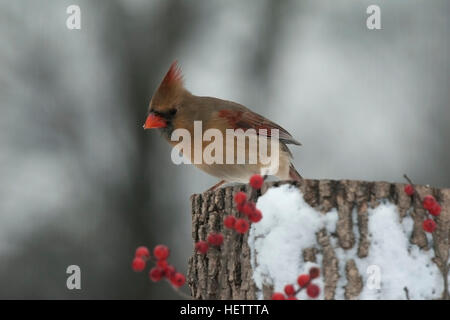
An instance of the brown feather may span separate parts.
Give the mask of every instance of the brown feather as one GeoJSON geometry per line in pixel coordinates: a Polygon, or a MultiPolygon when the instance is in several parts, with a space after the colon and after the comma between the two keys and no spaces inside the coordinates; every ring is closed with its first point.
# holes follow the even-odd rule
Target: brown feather
{"type": "Polygon", "coordinates": [[[259,135],[259,129],[263,129],[267,130],[267,134],[264,135],[271,138],[271,130],[276,128],[279,132],[279,140],[285,143],[289,144],[302,145],[298,141],[293,138],[289,132],[280,126],[264,117],[254,112],[245,110],[237,110],[223,109],[218,112],[219,117],[226,119],[231,126],[235,129],[241,128],[242,129],[249,129],[251,128],[256,130],[259,135]]]}

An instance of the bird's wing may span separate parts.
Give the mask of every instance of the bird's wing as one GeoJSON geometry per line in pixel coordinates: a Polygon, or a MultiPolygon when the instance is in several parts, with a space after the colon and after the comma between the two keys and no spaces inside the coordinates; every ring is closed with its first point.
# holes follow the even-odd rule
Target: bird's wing
{"type": "Polygon", "coordinates": [[[266,129],[267,134],[264,135],[271,138],[271,129],[278,129],[279,133],[279,140],[287,144],[301,145],[301,143],[296,140],[292,137],[290,133],[280,126],[264,117],[245,108],[239,108],[237,109],[223,109],[219,110],[218,115],[220,117],[226,119],[229,124],[235,129],[241,129],[245,130],[251,128],[256,130],[257,134],[260,134],[258,129],[266,129]]]}

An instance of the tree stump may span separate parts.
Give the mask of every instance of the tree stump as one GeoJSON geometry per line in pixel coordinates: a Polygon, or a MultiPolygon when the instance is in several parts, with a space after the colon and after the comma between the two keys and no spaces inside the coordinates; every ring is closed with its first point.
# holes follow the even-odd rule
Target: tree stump
{"type": "MultiPolygon", "coordinates": [[[[225,238],[224,243],[220,248],[210,250],[204,255],[194,252],[189,260],[188,279],[192,297],[196,299],[245,299],[270,298],[274,288],[267,286],[257,289],[253,277],[251,250],[248,243],[249,233],[242,235],[230,230],[223,228],[223,217],[229,214],[240,216],[234,205],[233,197],[236,192],[243,191],[251,195],[253,202],[266,193],[269,188],[289,184],[299,189],[306,203],[323,213],[329,212],[334,207],[337,211],[336,232],[331,233],[324,229],[316,233],[317,244],[312,248],[305,249],[301,252],[291,252],[301,256],[302,261],[315,261],[315,257],[319,252],[322,257],[320,264],[323,280],[324,299],[335,299],[339,279],[345,278],[345,299],[358,299],[363,286],[362,275],[366,270],[359,270],[354,260],[368,256],[370,247],[369,220],[368,209],[377,207],[383,199],[396,205],[400,220],[407,215],[411,216],[413,223],[410,244],[424,250],[433,250],[433,259],[429,262],[436,264],[442,276],[442,299],[449,299],[448,282],[449,259],[450,213],[450,189],[441,189],[416,185],[416,190],[422,199],[427,194],[433,195],[441,205],[443,212],[436,218],[437,228],[428,239],[422,228],[426,213],[418,197],[405,195],[403,183],[354,181],[348,180],[305,180],[301,182],[283,181],[266,183],[259,192],[251,192],[249,185],[241,185],[222,188],[215,191],[191,196],[192,208],[192,235],[194,243],[206,239],[209,232],[222,232],[225,238]],[[337,247],[347,251],[354,248],[355,256],[343,261],[338,259],[336,252],[337,247]]],[[[409,299],[407,287],[405,297],[409,299]]]]}

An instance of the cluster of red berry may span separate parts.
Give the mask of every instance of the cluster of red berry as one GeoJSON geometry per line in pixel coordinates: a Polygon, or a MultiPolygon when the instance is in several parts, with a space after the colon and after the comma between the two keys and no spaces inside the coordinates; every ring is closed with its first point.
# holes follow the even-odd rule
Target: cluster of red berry
{"type": "MultiPolygon", "coordinates": [[[[440,215],[441,211],[441,206],[432,195],[427,195],[421,200],[423,207],[430,215],[435,217],[440,215]]],[[[431,217],[424,220],[422,226],[424,231],[431,233],[436,229],[436,222],[431,217]]],[[[410,196],[413,196],[416,192],[412,184],[407,184],[404,189],[405,193],[410,196]]],[[[420,200],[420,197],[417,193],[417,195],[420,200]]]]}
{"type": "MultiPolygon", "coordinates": [[[[142,246],[137,248],[132,264],[132,269],[136,272],[140,272],[144,270],[148,261],[152,261],[156,264],[149,272],[150,279],[155,282],[162,280],[164,278],[170,282],[174,288],[178,288],[184,285],[186,280],[185,276],[181,273],[176,271],[174,267],[167,262],[170,252],[168,247],[164,245],[157,245],[153,251],[153,257],[151,257],[150,252],[147,247],[142,246]]],[[[246,233],[249,229],[250,223],[256,223],[262,220],[262,214],[253,201],[248,200],[246,193],[242,192],[237,192],[234,198],[237,210],[243,214],[244,218],[237,218],[233,215],[229,215],[224,218],[224,228],[232,229],[241,234],[246,233]]],[[[303,274],[299,276],[297,280],[299,287],[296,291],[294,285],[286,285],[285,292],[288,300],[296,300],[296,294],[306,288],[307,295],[312,298],[316,298],[320,292],[320,288],[316,285],[310,282],[319,276],[320,272],[318,268],[314,267],[310,269],[309,274],[303,274]]],[[[223,233],[212,232],[207,235],[207,241],[198,241],[195,245],[195,250],[201,254],[205,254],[211,246],[222,246],[224,239],[223,233]]],[[[264,178],[260,175],[253,175],[250,179],[249,183],[254,190],[260,190],[264,182],[264,178]]],[[[284,300],[285,296],[281,293],[274,293],[271,299],[278,300],[284,300]]]]}
{"type": "Polygon", "coordinates": [[[284,287],[284,294],[279,292],[275,292],[272,296],[272,300],[297,300],[296,295],[302,290],[306,288],[306,294],[311,298],[317,298],[320,293],[320,288],[315,284],[311,283],[312,280],[319,277],[320,273],[320,269],[316,267],[311,267],[308,274],[302,274],[297,278],[298,288],[297,290],[293,284],[289,284],[284,287]]]}
{"type": "Polygon", "coordinates": [[[168,280],[176,289],[184,285],[186,280],[185,276],[181,273],[176,271],[174,267],[168,263],[167,259],[168,259],[170,252],[168,247],[164,245],[157,245],[153,251],[153,258],[151,257],[150,252],[147,247],[143,246],[136,248],[135,256],[132,262],[132,269],[136,272],[140,272],[144,270],[148,261],[153,261],[156,265],[150,270],[149,275],[150,279],[154,282],[160,281],[164,278],[168,280]]]}
{"type": "MultiPolygon", "coordinates": [[[[246,193],[242,192],[237,192],[234,197],[234,201],[238,211],[245,216],[242,218],[237,218],[232,215],[227,215],[224,219],[223,223],[225,228],[232,229],[241,234],[245,234],[249,230],[250,224],[259,222],[262,218],[262,212],[256,208],[256,204],[252,201],[248,201],[246,193]]],[[[223,234],[213,232],[208,235],[207,241],[199,240],[195,245],[195,250],[202,254],[206,254],[210,246],[218,246],[222,245],[224,239],[223,234]]],[[[259,190],[262,186],[264,182],[264,178],[260,175],[256,174],[251,177],[249,183],[254,190],[259,190]]]]}

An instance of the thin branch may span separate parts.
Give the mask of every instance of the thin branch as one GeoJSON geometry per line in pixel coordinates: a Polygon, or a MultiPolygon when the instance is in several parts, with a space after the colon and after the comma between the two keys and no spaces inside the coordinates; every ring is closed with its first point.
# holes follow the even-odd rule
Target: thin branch
{"type": "Polygon", "coordinates": [[[402,288],[404,289],[407,301],[408,300],[410,300],[409,292],[407,287],[402,288]]]}
{"type": "MultiPolygon", "coordinates": [[[[175,288],[172,284],[171,286],[176,293],[181,297],[187,300],[195,300],[195,298],[190,295],[187,294],[180,290],[181,289],[175,288]]],[[[170,281],[168,280],[166,281],[170,283],[170,281]]]]}
{"type": "Polygon", "coordinates": [[[408,182],[410,184],[413,186],[414,194],[415,195],[416,195],[420,202],[423,203],[423,200],[419,193],[417,191],[412,180],[405,174],[403,175],[404,177],[408,182]]]}

